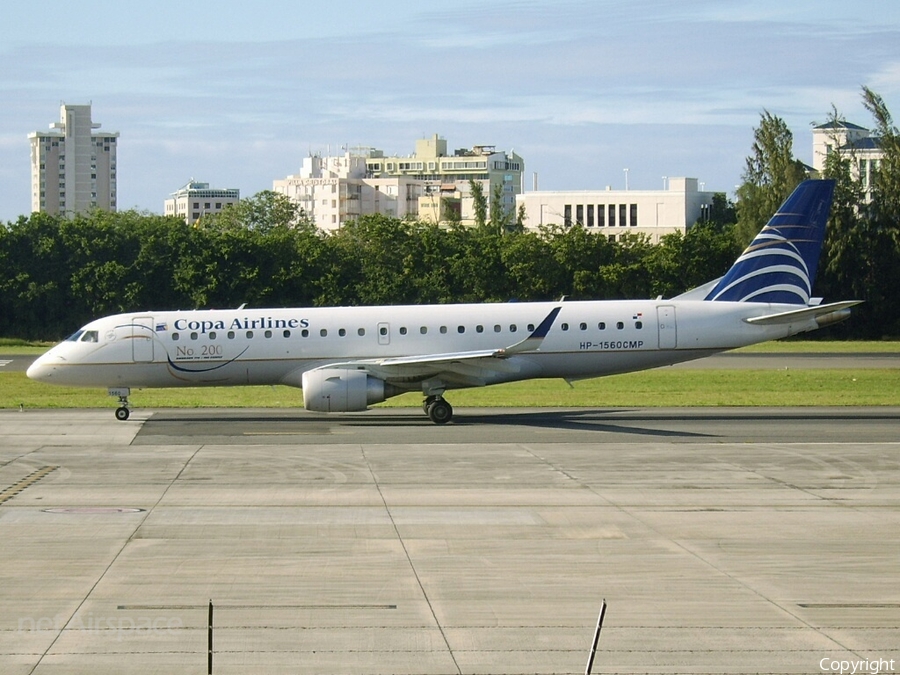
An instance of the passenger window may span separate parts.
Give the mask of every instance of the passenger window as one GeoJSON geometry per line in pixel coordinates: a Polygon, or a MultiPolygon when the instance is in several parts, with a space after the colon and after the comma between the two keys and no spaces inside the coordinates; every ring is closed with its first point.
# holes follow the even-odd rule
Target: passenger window
{"type": "Polygon", "coordinates": [[[484,331],[484,327],[481,325],[476,325],[476,332],[479,333],[483,333],[484,331]]]}
{"type": "Polygon", "coordinates": [[[604,330],[606,329],[606,325],[605,322],[599,322],[598,325],[598,329],[600,330],[604,330]]]}
{"type": "Polygon", "coordinates": [[[357,332],[358,334],[358,336],[364,336],[366,333],[365,328],[360,327],[357,332]]]}
{"type": "Polygon", "coordinates": [[[517,327],[515,324],[511,324],[509,327],[510,332],[517,332],[517,327]]]}
{"type": "Polygon", "coordinates": [[[421,327],[420,328],[420,334],[424,335],[427,334],[428,329],[424,326],[423,326],[421,327]]]}
{"type": "Polygon", "coordinates": [[[400,327],[399,329],[399,333],[402,335],[406,335],[407,333],[408,332],[406,327],[400,327]]]}
{"type": "Polygon", "coordinates": [[[234,331],[229,331],[227,334],[228,339],[233,339],[235,338],[235,334],[234,331]]]}
{"type": "Polygon", "coordinates": [[[320,336],[323,337],[327,337],[327,329],[322,328],[324,329],[320,329],[320,336]]]}
{"type": "Polygon", "coordinates": [[[635,324],[635,328],[638,329],[642,329],[643,325],[644,324],[640,321],[636,321],[635,324]]]}
{"type": "Polygon", "coordinates": [[[301,332],[301,337],[306,338],[310,337],[309,336],[309,332],[308,329],[303,329],[301,332]]]}
{"type": "Polygon", "coordinates": [[[272,337],[272,331],[270,330],[266,330],[264,333],[264,337],[267,338],[267,339],[272,337]]]}
{"type": "Polygon", "coordinates": [[[251,339],[255,336],[254,335],[253,331],[248,330],[246,333],[246,337],[249,339],[251,339]]]}
{"type": "Polygon", "coordinates": [[[173,341],[177,341],[181,338],[180,337],[179,333],[172,333],[171,338],[173,341]]]}
{"type": "Polygon", "coordinates": [[[344,328],[340,328],[338,333],[340,337],[345,337],[346,335],[346,331],[344,328]]]}
{"type": "Polygon", "coordinates": [[[209,335],[209,339],[212,341],[216,340],[217,335],[216,332],[210,332],[209,335]]]}
{"type": "Polygon", "coordinates": [[[587,330],[587,323],[583,322],[581,322],[579,326],[580,330],[585,331],[587,330]]]}
{"type": "Polygon", "coordinates": [[[447,332],[447,327],[445,326],[441,326],[440,329],[440,333],[442,334],[446,334],[447,332]]]}
{"type": "Polygon", "coordinates": [[[291,331],[289,330],[284,330],[283,333],[283,337],[286,338],[290,338],[291,334],[291,331]]]}
{"type": "Polygon", "coordinates": [[[529,332],[533,332],[535,329],[535,328],[534,324],[528,324],[527,329],[529,332]]]}
{"type": "Polygon", "coordinates": [[[388,332],[388,331],[387,327],[383,326],[382,325],[379,329],[379,334],[382,336],[386,336],[388,332]]]}
{"type": "Polygon", "coordinates": [[[624,327],[624,323],[620,321],[621,322],[617,322],[616,327],[617,329],[622,330],[624,327]]]}
{"type": "Polygon", "coordinates": [[[457,331],[458,329],[458,333],[462,334],[465,333],[465,327],[461,325],[459,325],[457,331]]]}
{"type": "Polygon", "coordinates": [[[499,325],[494,325],[493,329],[495,333],[497,333],[501,332],[501,326],[499,325]]]}
{"type": "Polygon", "coordinates": [[[569,324],[564,322],[564,323],[561,324],[561,330],[564,331],[568,331],[569,329],[569,324]]]}
{"type": "Polygon", "coordinates": [[[198,338],[198,333],[194,332],[193,331],[190,335],[190,339],[193,340],[197,340],[198,338]]]}

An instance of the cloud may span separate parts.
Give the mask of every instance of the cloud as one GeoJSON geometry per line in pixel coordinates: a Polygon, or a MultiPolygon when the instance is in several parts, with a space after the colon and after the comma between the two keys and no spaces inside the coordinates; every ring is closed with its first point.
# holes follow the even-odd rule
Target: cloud
{"type": "MultiPolygon", "coordinates": [[[[737,180],[762,110],[784,117],[799,139],[813,121],[823,121],[834,105],[852,121],[868,121],[859,96],[860,84],[869,84],[891,105],[900,95],[899,30],[889,20],[872,27],[874,11],[836,10],[831,3],[764,0],[666,2],[518,1],[448,3],[428,0],[412,5],[395,0],[364,9],[339,0],[302,9],[289,0],[275,0],[265,12],[225,0],[215,3],[217,18],[207,27],[170,19],[178,4],[168,0],[124,14],[107,0],[88,0],[88,10],[111,10],[97,31],[97,14],[80,30],[72,30],[65,50],[47,44],[56,34],[24,30],[0,52],[0,88],[7,103],[0,111],[0,219],[13,218],[29,205],[27,133],[57,119],[59,101],[94,103],[94,118],[108,131],[120,131],[120,174],[122,201],[158,210],[165,196],[191,177],[254,191],[297,169],[304,154],[349,142],[400,154],[412,151],[418,134],[440,133],[455,147],[480,143],[520,148],[528,165],[540,166],[543,184],[584,183],[573,167],[614,182],[626,164],[636,186],[644,169],[652,187],[662,175],[715,175],[729,189],[737,180]],[[571,161],[579,147],[592,148],[590,160],[571,161]]],[[[202,0],[193,10],[212,9],[212,0],[202,0]]],[[[893,2],[879,9],[896,13],[893,2]]]]}

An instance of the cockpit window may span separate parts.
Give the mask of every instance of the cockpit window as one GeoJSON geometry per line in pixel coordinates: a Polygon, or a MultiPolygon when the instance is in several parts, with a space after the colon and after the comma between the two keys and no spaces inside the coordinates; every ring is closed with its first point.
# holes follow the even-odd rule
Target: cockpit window
{"type": "Polygon", "coordinates": [[[67,337],[65,341],[74,341],[72,342],[78,341],[84,332],[83,330],[79,330],[68,337],[67,337]]]}
{"type": "Polygon", "coordinates": [[[84,331],[80,341],[85,342],[91,342],[96,343],[99,339],[99,335],[98,331],[93,330],[91,331],[84,331]]]}

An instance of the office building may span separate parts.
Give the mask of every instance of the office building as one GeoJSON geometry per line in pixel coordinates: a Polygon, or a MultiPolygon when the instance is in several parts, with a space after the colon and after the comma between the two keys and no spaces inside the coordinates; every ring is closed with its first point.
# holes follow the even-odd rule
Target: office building
{"type": "Polygon", "coordinates": [[[621,240],[625,233],[645,234],[655,244],[663,235],[676,232],[685,233],[690,226],[708,216],[715,192],[701,191],[697,178],[666,178],[663,190],[615,190],[573,191],[532,191],[517,196],[517,207],[522,206],[525,212],[524,225],[526,229],[538,229],[542,226],[554,226],[569,227],[579,223],[589,231],[604,235],[613,241],[621,240]]]}
{"type": "Polygon", "coordinates": [[[240,189],[232,188],[223,189],[217,188],[210,188],[210,183],[198,182],[193,179],[170,196],[164,203],[164,215],[183,218],[187,224],[192,225],[206,215],[220,213],[227,205],[237,203],[240,199],[240,189]]]}

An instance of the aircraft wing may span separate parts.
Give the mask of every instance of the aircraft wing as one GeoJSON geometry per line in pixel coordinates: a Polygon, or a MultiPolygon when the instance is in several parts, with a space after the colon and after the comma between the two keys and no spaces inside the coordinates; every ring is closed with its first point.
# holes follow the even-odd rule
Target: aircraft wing
{"type": "Polygon", "coordinates": [[[363,370],[376,377],[386,380],[414,380],[440,376],[452,381],[476,386],[487,384],[480,375],[483,370],[498,372],[518,372],[518,365],[508,362],[507,357],[520,353],[538,350],[562,307],[555,307],[525,339],[504,348],[366,359],[329,363],[319,369],[348,369],[363,370]]]}

